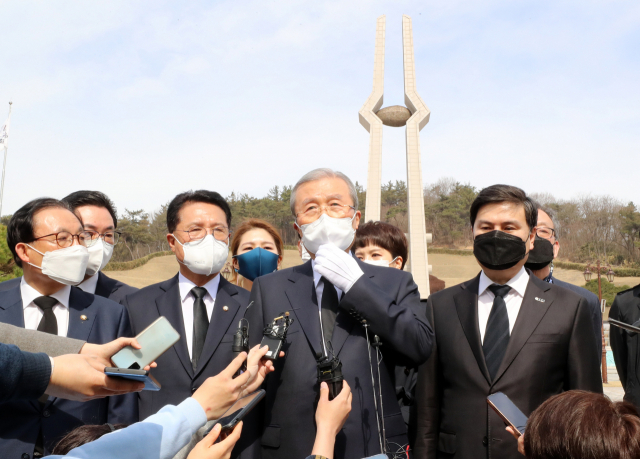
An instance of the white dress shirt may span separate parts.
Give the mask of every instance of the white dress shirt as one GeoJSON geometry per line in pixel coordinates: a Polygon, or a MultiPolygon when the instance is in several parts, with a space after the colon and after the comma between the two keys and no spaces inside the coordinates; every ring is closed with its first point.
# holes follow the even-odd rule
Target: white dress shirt
{"type": "MultiPolygon", "coordinates": [[[[192,357],[193,333],[194,316],[193,311],[195,296],[190,292],[196,285],[191,281],[179,273],[179,285],[180,297],[182,304],[182,311],[185,330],[185,337],[190,358],[192,357]]],[[[220,274],[219,274],[202,287],[207,290],[204,300],[209,320],[211,320],[213,309],[220,281],[220,274]]]]}
{"type": "MultiPolygon", "coordinates": [[[[506,306],[509,320],[509,331],[511,334],[519,312],[529,280],[529,276],[524,267],[511,279],[506,283],[512,288],[504,298],[506,306]]],[[[485,332],[495,296],[488,287],[495,283],[487,277],[483,271],[481,271],[479,282],[478,301],[478,318],[480,335],[482,341],[484,340],[485,332]]]]}
{"type": "MultiPolygon", "coordinates": [[[[44,314],[42,310],[34,303],[34,299],[44,296],[28,284],[27,284],[23,276],[20,285],[21,296],[23,305],[25,329],[36,330],[44,314]]],[[[53,312],[57,320],[58,336],[67,337],[69,318],[69,306],[70,286],[66,285],[62,289],[49,296],[59,301],[53,308],[53,312]]]]}
{"type": "Polygon", "coordinates": [[[97,273],[85,280],[77,286],[79,288],[85,292],[90,293],[95,295],[98,279],[98,273],[97,273]]]}
{"type": "MultiPolygon", "coordinates": [[[[321,332],[324,351],[325,355],[327,355],[327,352],[325,344],[324,333],[322,322],[321,309],[323,289],[324,289],[324,282],[320,282],[323,277],[313,269],[314,284],[316,292],[317,298],[319,315],[321,332]]],[[[342,295],[342,290],[334,286],[337,293],[338,298],[341,299],[342,295]]],[[[315,260],[312,260],[312,269],[315,265],[315,260]]]]}

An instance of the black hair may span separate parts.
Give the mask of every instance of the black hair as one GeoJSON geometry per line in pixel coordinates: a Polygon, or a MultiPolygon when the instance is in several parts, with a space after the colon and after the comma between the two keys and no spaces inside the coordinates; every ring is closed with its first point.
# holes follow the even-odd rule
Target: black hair
{"type": "Polygon", "coordinates": [[[82,190],[71,193],[61,201],[66,202],[74,213],[77,208],[83,206],[94,206],[104,208],[109,212],[114,222],[114,227],[117,227],[117,212],[114,203],[104,193],[97,191],[82,190]]]}
{"type": "Polygon", "coordinates": [[[217,192],[205,190],[198,190],[194,191],[188,191],[175,196],[169,204],[167,211],[167,228],[169,233],[173,233],[175,230],[179,222],[178,213],[185,204],[192,202],[199,202],[212,204],[220,208],[224,211],[226,218],[228,227],[231,228],[231,221],[232,217],[230,207],[224,198],[217,192]]]}
{"type": "Polygon", "coordinates": [[[531,231],[537,224],[537,210],[534,203],[526,194],[523,190],[517,187],[508,185],[498,184],[487,187],[481,190],[471,205],[470,210],[470,222],[472,227],[474,226],[479,210],[486,205],[495,203],[510,202],[524,207],[526,222],[531,231]]]}
{"type": "Polygon", "coordinates": [[[54,448],[51,454],[56,455],[66,455],[72,450],[78,447],[96,440],[108,433],[125,428],[127,425],[122,423],[111,425],[107,424],[99,425],[83,425],[78,427],[64,436],[57,444],[54,448]]]}
{"type": "Polygon", "coordinates": [[[361,225],[357,228],[354,242],[352,250],[366,247],[370,245],[374,245],[389,251],[394,259],[399,256],[403,258],[401,269],[403,269],[408,259],[408,242],[404,234],[400,229],[393,225],[382,221],[370,221],[361,225]]]}
{"type": "Polygon", "coordinates": [[[68,204],[62,201],[52,198],[38,198],[27,203],[13,214],[7,226],[7,243],[17,265],[22,268],[22,261],[16,253],[16,245],[19,243],[26,243],[33,242],[34,238],[33,218],[36,213],[47,208],[61,208],[72,211],[68,204]]]}

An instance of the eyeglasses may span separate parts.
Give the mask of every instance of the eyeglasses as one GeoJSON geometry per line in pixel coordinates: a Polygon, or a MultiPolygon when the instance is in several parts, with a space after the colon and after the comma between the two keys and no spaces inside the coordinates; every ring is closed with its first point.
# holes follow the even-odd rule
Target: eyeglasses
{"type": "MultiPolygon", "coordinates": [[[[55,241],[59,247],[63,248],[72,247],[74,239],[77,239],[78,243],[83,246],[88,247],[92,246],[96,242],[91,236],[91,232],[87,231],[83,231],[79,233],[74,235],[65,231],[57,233],[53,233],[43,236],[32,239],[35,241],[51,236],[55,236],[55,241]]],[[[47,242],[54,242],[52,239],[47,242]]]]}
{"type": "Polygon", "coordinates": [[[553,237],[555,237],[556,233],[554,229],[546,227],[538,227],[536,231],[537,236],[544,239],[549,239],[553,237]]]}
{"type": "Polygon", "coordinates": [[[302,215],[305,220],[310,220],[318,218],[321,214],[323,209],[329,217],[338,218],[342,218],[349,217],[350,210],[356,210],[355,207],[348,205],[344,205],[336,203],[333,203],[327,206],[320,206],[313,204],[309,204],[306,209],[301,212],[296,214],[296,218],[302,215]]]}
{"type": "Polygon", "coordinates": [[[90,234],[93,241],[97,241],[98,238],[102,238],[104,242],[110,245],[115,246],[119,242],[119,238],[121,234],[120,232],[112,231],[108,231],[102,234],[95,231],[85,231],[90,234]]]}
{"type": "MultiPolygon", "coordinates": [[[[208,233],[209,233],[207,229],[199,227],[194,227],[188,230],[176,230],[187,234],[190,242],[198,242],[203,240],[208,233]]],[[[228,239],[231,233],[228,227],[221,225],[213,227],[211,233],[215,239],[220,241],[224,241],[228,239]]]]}

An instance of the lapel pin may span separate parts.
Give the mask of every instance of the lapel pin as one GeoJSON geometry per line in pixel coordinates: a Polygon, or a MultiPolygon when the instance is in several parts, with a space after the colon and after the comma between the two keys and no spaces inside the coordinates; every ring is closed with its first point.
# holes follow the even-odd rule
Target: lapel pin
{"type": "Polygon", "coordinates": [[[86,315],[81,315],[80,318],[82,321],[86,321],[88,319],[86,315]]]}
{"type": "Polygon", "coordinates": [[[229,309],[229,307],[225,305],[222,309],[224,310],[222,311],[228,311],[229,309]]]}
{"type": "Polygon", "coordinates": [[[535,300],[543,303],[545,302],[545,300],[541,298],[537,297],[535,297],[535,300]]]}

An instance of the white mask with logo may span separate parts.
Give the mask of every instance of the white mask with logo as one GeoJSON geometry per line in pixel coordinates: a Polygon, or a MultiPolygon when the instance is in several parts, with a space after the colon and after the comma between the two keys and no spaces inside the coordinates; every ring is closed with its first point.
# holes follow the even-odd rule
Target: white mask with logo
{"type": "Polygon", "coordinates": [[[226,243],[215,239],[212,234],[207,234],[202,240],[194,242],[188,242],[183,244],[174,236],[175,241],[183,247],[184,257],[183,261],[177,260],[186,266],[193,274],[208,275],[220,272],[227,260],[229,248],[226,243]]]}
{"type": "Polygon", "coordinates": [[[361,260],[365,263],[375,266],[386,267],[390,267],[390,264],[395,262],[398,258],[399,257],[397,257],[390,261],[391,262],[384,260],[373,260],[369,259],[361,260]]]}
{"type": "Polygon", "coordinates": [[[74,245],[69,247],[43,253],[34,248],[28,244],[25,245],[44,256],[40,267],[30,263],[30,265],[42,270],[42,273],[46,275],[55,281],[67,285],[79,285],[84,279],[89,258],[89,253],[86,247],[79,245],[74,245]]]}
{"type": "Polygon", "coordinates": [[[323,213],[318,219],[311,223],[300,226],[298,226],[302,232],[302,241],[308,252],[315,254],[321,245],[326,244],[332,244],[344,251],[349,248],[353,241],[355,236],[355,230],[352,224],[356,214],[352,217],[340,218],[333,218],[323,213]]]}
{"type": "Polygon", "coordinates": [[[104,242],[103,238],[99,238],[92,246],[88,248],[89,258],[86,270],[86,275],[92,276],[104,268],[110,260],[113,254],[114,246],[104,242]]]}

